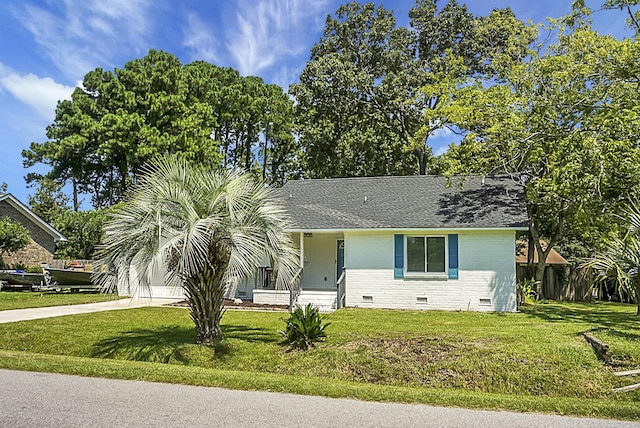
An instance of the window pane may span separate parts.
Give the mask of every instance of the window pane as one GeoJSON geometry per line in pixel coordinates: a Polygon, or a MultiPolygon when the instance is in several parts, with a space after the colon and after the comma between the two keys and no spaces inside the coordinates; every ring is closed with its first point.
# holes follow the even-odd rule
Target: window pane
{"type": "Polygon", "coordinates": [[[427,237],[427,272],[445,272],[445,241],[444,237],[427,237]]]}
{"type": "Polygon", "coordinates": [[[424,237],[407,237],[407,272],[425,272],[425,241],[424,237]]]}

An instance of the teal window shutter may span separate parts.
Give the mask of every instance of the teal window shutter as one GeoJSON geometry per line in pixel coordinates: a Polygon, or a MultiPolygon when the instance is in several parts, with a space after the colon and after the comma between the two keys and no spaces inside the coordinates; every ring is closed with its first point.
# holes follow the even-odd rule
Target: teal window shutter
{"type": "Polygon", "coordinates": [[[449,264],[448,275],[449,279],[458,279],[459,272],[458,255],[458,234],[448,234],[448,248],[449,264]]]}
{"type": "Polygon", "coordinates": [[[394,237],[394,278],[404,278],[404,235],[400,234],[396,234],[394,237]]]}

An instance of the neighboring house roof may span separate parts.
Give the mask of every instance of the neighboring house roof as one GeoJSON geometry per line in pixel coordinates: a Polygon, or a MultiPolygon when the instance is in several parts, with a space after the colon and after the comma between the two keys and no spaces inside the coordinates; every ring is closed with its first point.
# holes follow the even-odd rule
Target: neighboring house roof
{"type": "MultiPolygon", "coordinates": [[[[528,241],[522,240],[516,240],[516,263],[519,265],[524,265],[528,264],[528,241]]],[[[552,248],[550,252],[547,257],[546,262],[547,265],[567,265],[570,263],[554,249],[552,248]]],[[[533,263],[537,264],[539,259],[538,256],[538,252],[534,250],[534,258],[533,263]]],[[[546,242],[541,242],[544,247],[546,248],[546,242]]]]}
{"type": "Polygon", "coordinates": [[[44,231],[54,238],[54,242],[68,240],[61,233],[48,223],[39,217],[24,204],[21,202],[10,193],[0,193],[0,202],[5,201],[17,210],[30,219],[44,231]]]}
{"type": "Polygon", "coordinates": [[[478,176],[445,178],[441,176],[389,176],[375,177],[295,180],[287,182],[279,191],[280,198],[293,219],[294,225],[292,231],[364,229],[404,229],[487,228],[527,229],[527,219],[522,187],[507,176],[491,176],[483,178],[478,176]]]}

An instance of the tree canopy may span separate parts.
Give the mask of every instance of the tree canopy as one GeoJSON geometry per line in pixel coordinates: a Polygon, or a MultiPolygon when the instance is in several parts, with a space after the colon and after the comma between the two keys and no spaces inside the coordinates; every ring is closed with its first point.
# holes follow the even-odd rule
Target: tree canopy
{"type": "MultiPolygon", "coordinates": [[[[70,99],[58,102],[55,121],[47,129],[48,142],[32,143],[29,149],[22,151],[26,168],[42,162],[51,168],[45,177],[61,185],[69,183],[73,190],[73,206],[79,208],[79,194],[89,194],[94,207],[107,207],[121,200],[145,163],[152,157],[161,154],[179,153],[188,160],[197,160],[213,168],[236,167],[259,174],[267,181],[283,181],[288,175],[290,166],[297,161],[291,129],[293,104],[280,87],[266,84],[258,77],[242,77],[233,69],[223,68],[201,61],[183,66],[178,59],[169,53],[151,50],[144,58],[131,61],[112,72],[98,68],[86,74],[81,87],[76,88],[70,99]]],[[[31,173],[27,179],[33,181],[42,178],[31,173]]]]}
{"type": "Polygon", "coordinates": [[[488,172],[507,172],[524,185],[532,238],[541,261],[535,278],[541,280],[546,258],[552,247],[568,234],[575,236],[597,230],[597,240],[615,224],[614,218],[621,206],[640,189],[640,152],[638,148],[639,105],[638,86],[640,45],[632,39],[621,40],[597,34],[586,25],[561,32],[557,43],[549,47],[545,53],[513,67],[503,83],[486,88],[479,84],[464,88],[458,96],[457,119],[470,133],[462,144],[451,147],[444,160],[450,173],[488,172]]]}
{"type": "Polygon", "coordinates": [[[517,20],[509,9],[496,10],[486,17],[476,16],[468,12],[465,6],[451,0],[440,11],[436,0],[420,0],[410,12],[411,28],[397,27],[393,12],[372,3],[362,4],[351,2],[340,7],[334,16],[328,16],[323,37],[312,49],[310,59],[300,77],[300,83],[292,86],[290,91],[297,100],[296,109],[301,144],[305,154],[304,162],[305,174],[310,177],[386,175],[427,173],[433,156],[426,141],[433,133],[449,124],[448,118],[439,108],[468,78],[481,76],[487,79],[496,79],[511,63],[520,61],[528,52],[528,45],[536,38],[536,30],[517,20]]]}

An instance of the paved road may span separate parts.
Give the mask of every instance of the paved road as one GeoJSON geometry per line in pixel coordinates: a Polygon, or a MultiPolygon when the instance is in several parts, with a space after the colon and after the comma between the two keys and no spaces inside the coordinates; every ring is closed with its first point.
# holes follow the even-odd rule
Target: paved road
{"type": "Polygon", "coordinates": [[[483,411],[413,405],[365,402],[343,399],[334,399],[265,392],[226,390],[222,389],[132,381],[124,381],[39,373],[0,370],[0,427],[181,427],[298,427],[546,427],[636,427],[640,425],[628,422],[516,413],[483,411]]]}
{"type": "Polygon", "coordinates": [[[76,314],[133,308],[147,306],[160,306],[178,302],[185,299],[172,299],[128,298],[102,302],[85,304],[34,308],[12,310],[0,311],[0,323],[5,323],[25,320],[29,320],[76,314]]]}

